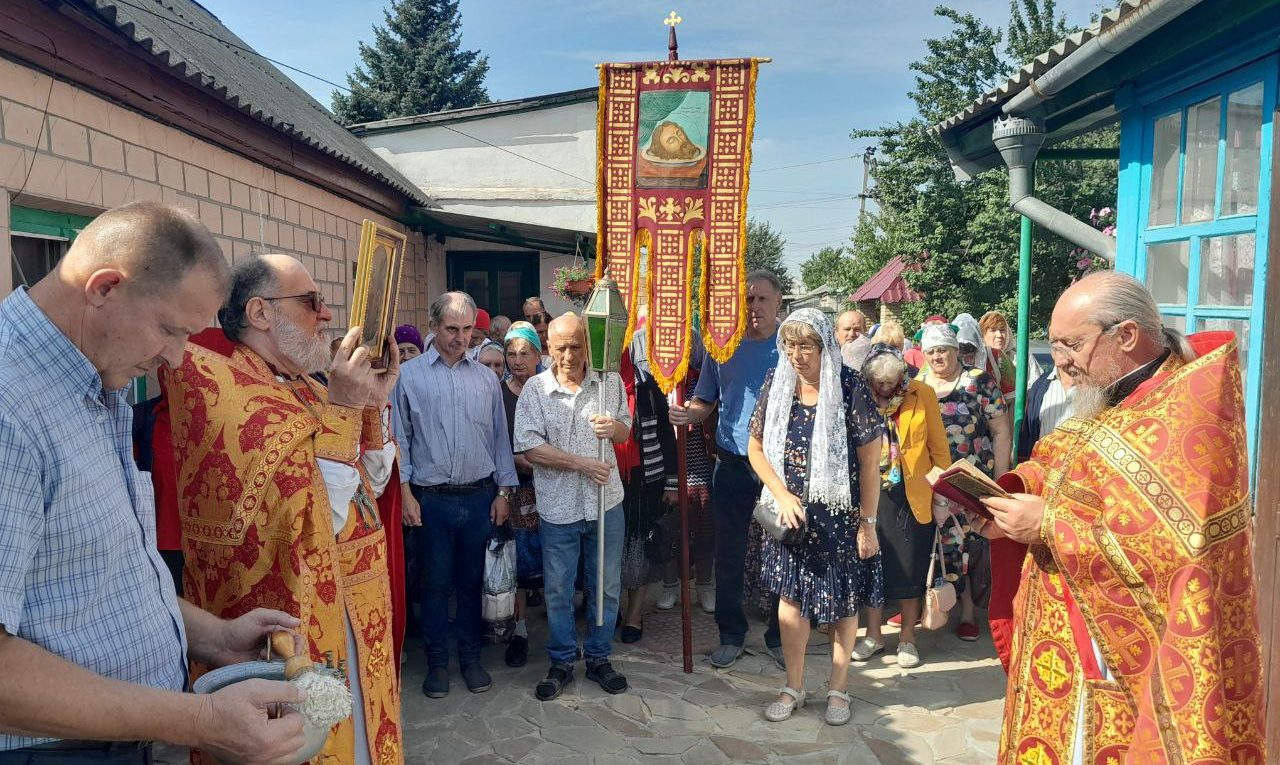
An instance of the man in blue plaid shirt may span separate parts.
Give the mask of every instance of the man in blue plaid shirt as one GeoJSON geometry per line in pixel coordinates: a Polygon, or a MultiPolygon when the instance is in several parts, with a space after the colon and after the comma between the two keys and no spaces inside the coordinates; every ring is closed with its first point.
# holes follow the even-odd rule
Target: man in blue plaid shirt
{"type": "Polygon", "coordinates": [[[219,247],[199,221],[185,211],[155,203],[138,203],[103,213],[81,233],[53,272],[29,290],[18,289],[0,304],[0,763],[149,763],[151,741],[164,740],[239,762],[283,762],[303,745],[301,717],[294,711],[272,721],[263,711],[278,702],[297,702],[301,692],[287,682],[249,681],[204,697],[184,694],[187,657],[215,665],[254,659],[272,629],[298,627],[299,621],[282,612],[259,610],[227,622],[176,598],[170,576],[156,549],[154,507],[149,478],[135,469],[131,451],[131,412],[123,393],[130,380],[164,364],[179,365],[188,336],[209,324],[229,289],[229,272],[219,247]]]}

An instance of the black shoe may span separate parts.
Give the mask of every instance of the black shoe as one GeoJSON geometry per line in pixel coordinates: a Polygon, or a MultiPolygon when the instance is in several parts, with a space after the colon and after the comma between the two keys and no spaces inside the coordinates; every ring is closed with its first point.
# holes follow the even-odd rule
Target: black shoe
{"type": "Polygon", "coordinates": [[[573,669],[571,665],[557,665],[553,664],[549,670],[547,676],[535,685],[535,697],[542,701],[549,701],[559,697],[564,687],[574,681],[573,669]]]}
{"type": "Polygon", "coordinates": [[[505,662],[508,667],[523,667],[527,663],[528,651],[528,641],[527,637],[517,635],[512,637],[505,652],[505,662]]]}
{"type": "Polygon", "coordinates": [[[544,603],[543,595],[541,590],[536,589],[526,591],[526,605],[530,608],[534,608],[542,606],[544,603]]]}
{"type": "Polygon", "coordinates": [[[626,643],[633,643],[637,642],[642,638],[643,632],[643,627],[635,627],[628,625],[624,625],[621,631],[621,642],[626,643]]]}
{"type": "Polygon", "coordinates": [[[429,698],[445,698],[448,694],[450,684],[448,670],[444,667],[437,667],[429,670],[426,678],[423,683],[422,688],[424,694],[429,698]]]}
{"type": "Polygon", "coordinates": [[[461,673],[469,691],[473,693],[481,693],[489,690],[492,684],[491,678],[488,672],[478,663],[474,663],[461,668],[461,673]]]}
{"type": "Polygon", "coordinates": [[[625,677],[613,669],[609,661],[605,660],[588,661],[585,675],[588,679],[596,681],[602,689],[611,694],[619,694],[627,690],[627,681],[625,677]]]}

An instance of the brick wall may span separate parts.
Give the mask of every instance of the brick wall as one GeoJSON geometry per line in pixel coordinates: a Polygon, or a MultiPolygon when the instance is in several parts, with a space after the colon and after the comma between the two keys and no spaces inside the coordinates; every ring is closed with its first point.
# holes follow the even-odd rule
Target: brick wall
{"type": "MultiPolygon", "coordinates": [[[[335,312],[334,329],[345,329],[362,219],[367,218],[405,232],[403,225],[317,186],[276,171],[97,96],[88,91],[0,57],[0,296],[12,290],[9,218],[10,204],[91,215],[134,200],[159,200],[191,209],[213,233],[230,263],[255,251],[285,252],[302,259],[335,312]]],[[[425,326],[430,294],[443,290],[443,249],[433,240],[409,234],[397,322],[425,326]]]]}

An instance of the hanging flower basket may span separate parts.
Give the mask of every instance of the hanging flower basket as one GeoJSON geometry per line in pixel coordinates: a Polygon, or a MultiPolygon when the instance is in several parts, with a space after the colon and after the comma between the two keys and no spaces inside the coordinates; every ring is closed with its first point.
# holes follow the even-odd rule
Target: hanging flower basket
{"type": "Polygon", "coordinates": [[[595,282],[594,273],[581,263],[556,269],[554,282],[551,286],[552,291],[563,300],[579,307],[583,306],[594,287],[595,282]]]}

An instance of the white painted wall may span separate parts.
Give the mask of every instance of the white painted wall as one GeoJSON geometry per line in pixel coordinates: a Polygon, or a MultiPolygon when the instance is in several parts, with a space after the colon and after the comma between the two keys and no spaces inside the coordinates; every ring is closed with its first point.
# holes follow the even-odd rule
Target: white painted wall
{"type": "Polygon", "coordinates": [[[362,136],[363,141],[439,203],[442,211],[586,232],[595,232],[596,104],[593,100],[510,114],[501,114],[469,121],[419,126],[362,136]],[[448,128],[455,129],[507,151],[491,147],[448,128]]]}

